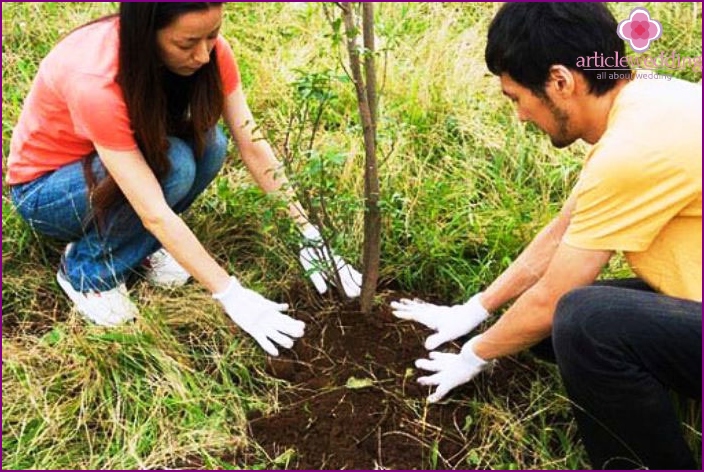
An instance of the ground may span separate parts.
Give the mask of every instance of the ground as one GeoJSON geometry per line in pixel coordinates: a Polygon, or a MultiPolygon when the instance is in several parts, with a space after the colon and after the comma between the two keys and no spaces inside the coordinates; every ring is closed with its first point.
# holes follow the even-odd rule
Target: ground
{"type": "MultiPolygon", "coordinates": [[[[482,444],[482,438],[474,434],[472,405],[495,398],[505,398],[513,393],[522,396],[533,380],[550,367],[530,359],[518,361],[509,359],[496,364],[490,373],[481,374],[481,378],[453,391],[448,402],[430,405],[424,401],[430,390],[417,384],[415,379],[423,373],[413,367],[414,360],[427,355],[422,343],[430,331],[414,323],[395,319],[386,302],[377,311],[367,316],[355,310],[353,303],[328,313],[298,310],[297,317],[307,323],[306,334],[293,348],[268,361],[268,373],[289,383],[279,391],[277,405],[269,412],[253,411],[248,419],[250,436],[282,467],[304,469],[366,469],[471,468],[472,449],[482,444]]],[[[458,344],[446,346],[457,353],[458,344]]]]}
{"type": "MultiPolygon", "coordinates": [[[[526,354],[501,360],[471,382],[452,391],[443,403],[430,405],[425,400],[431,389],[417,385],[416,379],[424,373],[414,368],[414,360],[428,355],[422,344],[431,331],[420,324],[394,318],[388,303],[407,295],[390,290],[382,291],[374,312],[366,316],[358,311],[358,301],[342,303],[329,298],[309,297],[309,291],[297,287],[284,297],[296,309],[290,314],[306,322],[306,333],[290,350],[282,349],[280,357],[267,357],[266,372],[281,381],[273,384],[276,401],[263,410],[249,411],[247,419],[248,447],[224,454],[214,453],[223,463],[293,469],[429,469],[508,468],[513,464],[552,464],[552,459],[570,456],[570,447],[561,441],[573,442],[572,416],[563,404],[556,409],[549,399],[561,396],[555,386],[555,368],[526,354]],[[530,436],[546,432],[534,442],[530,436]],[[262,462],[263,451],[270,463],[262,462]]],[[[35,294],[37,302],[44,308],[26,319],[10,312],[3,316],[3,336],[12,336],[14,332],[42,336],[67,315],[66,300],[56,296],[56,291],[45,288],[35,294]]],[[[177,468],[209,468],[197,453],[168,464],[177,468]]],[[[457,352],[463,339],[440,347],[446,351],[457,352]]],[[[484,330],[491,321],[476,330],[484,330]]]]}

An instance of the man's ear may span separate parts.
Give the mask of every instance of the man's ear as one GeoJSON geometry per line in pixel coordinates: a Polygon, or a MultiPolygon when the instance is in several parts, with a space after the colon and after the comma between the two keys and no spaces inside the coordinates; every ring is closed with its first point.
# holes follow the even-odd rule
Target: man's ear
{"type": "Polygon", "coordinates": [[[568,98],[576,92],[577,83],[577,79],[574,72],[563,65],[558,64],[550,67],[546,88],[546,92],[550,94],[554,94],[563,98],[568,98]]]}

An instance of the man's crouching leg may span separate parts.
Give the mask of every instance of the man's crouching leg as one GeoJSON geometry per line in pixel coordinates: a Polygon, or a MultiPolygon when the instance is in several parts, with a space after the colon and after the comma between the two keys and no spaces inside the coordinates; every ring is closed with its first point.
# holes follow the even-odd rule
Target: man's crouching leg
{"type": "Polygon", "coordinates": [[[553,326],[553,344],[560,372],[570,398],[584,444],[594,468],[621,469],[647,467],[653,469],[693,469],[698,468],[683,437],[681,425],[670,396],[672,390],[693,398],[701,399],[701,303],[670,297],[656,293],[610,286],[589,286],[569,292],[557,304],[553,326]]]}

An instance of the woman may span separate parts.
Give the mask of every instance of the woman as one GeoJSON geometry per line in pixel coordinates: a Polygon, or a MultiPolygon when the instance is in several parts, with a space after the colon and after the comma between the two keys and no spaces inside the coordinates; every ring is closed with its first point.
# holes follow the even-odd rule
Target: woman
{"type": "MultiPolygon", "coordinates": [[[[118,14],[87,24],[68,35],[43,60],[13,134],[7,170],[11,196],[20,214],[38,232],[69,241],[56,280],[83,316],[100,325],[114,326],[136,318],[138,310],[129,298],[124,281],[136,269],[145,264],[147,279],[157,285],[183,285],[191,275],[213,293],[231,319],[272,355],[279,354],[274,343],[288,348],[303,334],[304,324],[282,313],[288,305],[275,303],[244,287],[212,258],[178,214],[186,210],[221,170],[226,152],[226,138],[216,124],[222,116],[252,176],[265,192],[277,192],[286,182],[284,175],[271,171],[280,167],[269,145],[257,135],[252,115],[242,91],[238,69],[232,51],[219,32],[223,17],[222,3],[122,3],[118,14]]],[[[306,247],[300,253],[305,266],[334,263],[341,269],[341,281],[348,296],[359,294],[360,275],[335,255],[313,249],[305,241],[321,247],[319,231],[309,223],[299,203],[290,203],[290,215],[300,226],[306,247]]],[[[315,273],[318,291],[328,288],[315,273]]]]}

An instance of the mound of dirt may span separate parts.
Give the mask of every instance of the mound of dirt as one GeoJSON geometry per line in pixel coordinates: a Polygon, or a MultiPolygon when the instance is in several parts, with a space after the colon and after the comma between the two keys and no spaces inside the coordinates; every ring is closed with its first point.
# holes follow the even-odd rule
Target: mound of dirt
{"type": "MultiPolygon", "coordinates": [[[[467,468],[466,455],[479,440],[471,427],[469,400],[482,401],[529,388],[539,366],[522,364],[509,360],[499,363],[489,376],[485,374],[450,393],[451,402],[429,405],[424,401],[431,389],[416,384],[416,378],[425,373],[414,368],[413,360],[428,356],[422,342],[431,332],[418,324],[395,319],[386,303],[377,312],[365,317],[350,304],[333,313],[323,315],[298,310],[296,316],[307,323],[306,334],[292,349],[269,361],[268,372],[275,377],[288,381],[291,385],[279,390],[278,407],[268,414],[254,410],[248,419],[251,438],[264,448],[271,459],[282,457],[275,465],[292,469],[370,469],[467,468]]],[[[443,349],[457,352],[459,348],[456,344],[443,349]]]]}

